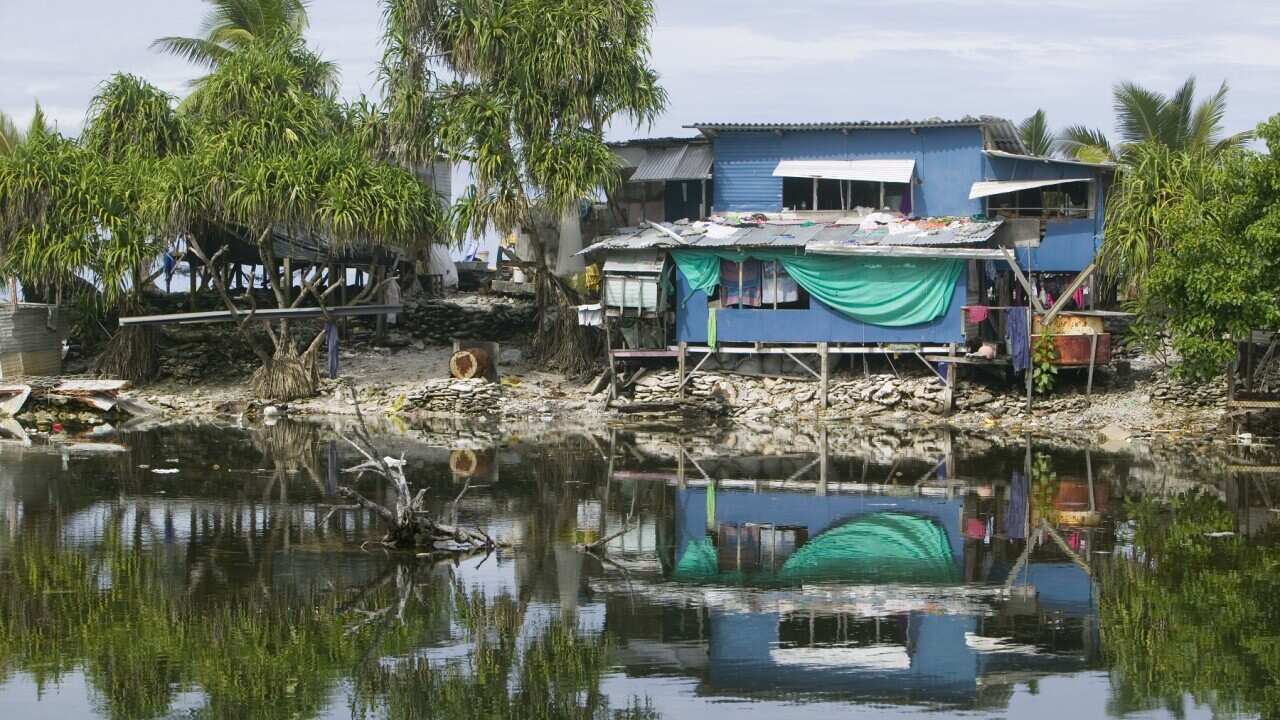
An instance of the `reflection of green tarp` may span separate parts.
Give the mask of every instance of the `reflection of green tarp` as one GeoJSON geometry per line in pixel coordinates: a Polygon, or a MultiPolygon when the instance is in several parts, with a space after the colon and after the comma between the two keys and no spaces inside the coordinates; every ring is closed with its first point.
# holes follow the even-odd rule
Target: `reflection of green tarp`
{"type": "Polygon", "coordinates": [[[716,551],[709,538],[703,538],[690,542],[686,547],[678,562],[674,572],[678,579],[685,580],[710,579],[719,573],[716,551]]]}
{"type": "Polygon", "coordinates": [[[958,574],[945,530],[929,519],[900,513],[878,513],[860,518],[815,537],[794,553],[779,571],[779,579],[790,582],[826,580],[865,583],[901,582],[906,583],[939,584],[958,581],[958,574]]]}
{"type": "MultiPolygon", "coordinates": [[[[752,580],[765,583],[797,584],[807,582],[946,584],[959,581],[959,576],[945,530],[929,519],[901,513],[879,513],[865,516],[825,532],[806,543],[792,555],[777,573],[754,576],[752,580]]],[[[719,570],[716,549],[707,537],[689,542],[678,561],[672,577],[678,581],[736,583],[744,580],[739,572],[723,573],[719,570]]]]}
{"type": "Polygon", "coordinates": [[[812,296],[841,313],[868,324],[891,327],[901,327],[931,322],[947,313],[957,281],[964,267],[964,261],[941,258],[854,258],[818,255],[800,255],[790,251],[754,249],[743,252],[703,249],[677,249],[671,254],[691,288],[710,294],[720,282],[720,260],[738,261],[746,260],[778,261],[795,282],[812,296]]]}

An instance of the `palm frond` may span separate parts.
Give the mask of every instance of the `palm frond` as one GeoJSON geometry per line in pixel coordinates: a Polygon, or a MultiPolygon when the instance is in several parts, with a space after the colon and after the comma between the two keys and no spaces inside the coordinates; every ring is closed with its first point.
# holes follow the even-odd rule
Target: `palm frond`
{"type": "Polygon", "coordinates": [[[1108,139],[1100,129],[1095,129],[1080,125],[1072,125],[1063,129],[1058,138],[1057,145],[1059,152],[1070,158],[1085,162],[1109,162],[1115,159],[1113,150],[1108,139]]]}
{"type": "Polygon", "coordinates": [[[226,48],[208,39],[171,36],[157,39],[151,44],[151,48],[167,54],[177,56],[202,67],[211,68],[215,67],[231,52],[226,48]]]}
{"type": "Polygon", "coordinates": [[[1198,104],[1188,123],[1187,149],[1208,149],[1217,147],[1221,137],[1223,120],[1225,116],[1228,85],[1224,80],[1216,92],[1198,104]]]}
{"type": "Polygon", "coordinates": [[[1190,76],[1169,98],[1163,111],[1160,140],[1171,148],[1188,148],[1192,142],[1191,131],[1196,83],[1194,76],[1190,76]]]}
{"type": "Polygon", "coordinates": [[[1020,123],[1018,129],[1021,140],[1029,153],[1033,155],[1047,157],[1052,156],[1056,148],[1055,139],[1048,125],[1046,113],[1043,109],[1037,109],[1033,114],[1020,123]]]}
{"type": "Polygon", "coordinates": [[[1137,144],[1148,140],[1163,141],[1165,137],[1163,123],[1167,117],[1166,110],[1169,101],[1162,94],[1142,87],[1133,82],[1122,82],[1113,89],[1113,102],[1117,124],[1123,141],[1127,144],[1137,144]]]}

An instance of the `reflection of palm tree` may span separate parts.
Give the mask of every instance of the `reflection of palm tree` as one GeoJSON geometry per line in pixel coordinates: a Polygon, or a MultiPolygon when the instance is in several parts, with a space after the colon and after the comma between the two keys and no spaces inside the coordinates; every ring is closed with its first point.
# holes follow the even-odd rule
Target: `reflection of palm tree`
{"type": "Polygon", "coordinates": [[[1195,79],[1191,76],[1170,96],[1130,82],[1119,83],[1113,90],[1113,104],[1121,139],[1118,144],[1111,143],[1102,131],[1077,124],[1064,129],[1059,140],[1059,151],[1075,159],[1094,162],[1116,159],[1123,156],[1131,146],[1151,141],[1177,151],[1203,151],[1216,152],[1241,146],[1251,138],[1251,133],[1224,134],[1222,123],[1226,108],[1227,84],[1223,83],[1216,92],[1199,102],[1195,102],[1195,79]]]}

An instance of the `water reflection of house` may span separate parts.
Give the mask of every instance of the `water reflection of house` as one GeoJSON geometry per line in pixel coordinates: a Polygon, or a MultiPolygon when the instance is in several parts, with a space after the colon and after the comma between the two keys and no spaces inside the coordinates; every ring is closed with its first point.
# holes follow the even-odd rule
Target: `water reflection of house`
{"type": "MultiPolygon", "coordinates": [[[[947,457],[922,476],[917,465],[905,464],[912,482],[877,484],[839,471],[859,464],[820,458],[820,480],[792,474],[805,468],[806,457],[792,457],[757,463],[700,460],[705,478],[669,477],[674,549],[662,577],[629,578],[627,594],[609,612],[646,616],[644,623],[618,622],[613,629],[623,636],[617,653],[630,672],[683,674],[697,677],[702,695],[739,697],[792,692],[817,693],[887,702],[965,707],[1002,707],[1017,681],[1096,666],[1096,611],[1090,574],[1049,543],[1033,546],[1021,564],[1028,538],[1017,530],[1030,523],[1026,482],[969,482],[949,475],[947,457]],[[749,466],[774,470],[764,478],[741,480],[718,477],[749,466]],[[1013,601],[1007,600],[1006,581],[1014,586],[1013,601]]],[[[1085,538],[1079,547],[1088,550],[1093,539],[1085,538]]]]}

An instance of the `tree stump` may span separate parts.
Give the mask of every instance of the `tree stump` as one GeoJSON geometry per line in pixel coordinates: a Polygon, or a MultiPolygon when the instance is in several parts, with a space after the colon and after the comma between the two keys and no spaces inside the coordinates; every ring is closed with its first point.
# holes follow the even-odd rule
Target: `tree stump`
{"type": "Polygon", "coordinates": [[[450,357],[449,366],[452,377],[459,379],[483,378],[487,376],[491,367],[492,360],[486,351],[476,348],[457,351],[450,357]]]}

